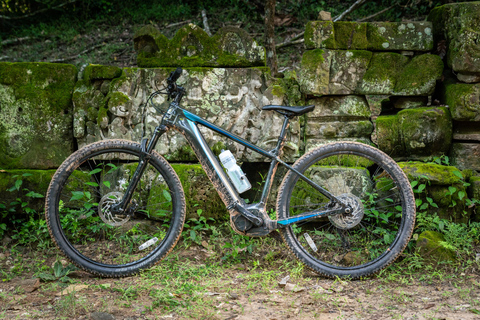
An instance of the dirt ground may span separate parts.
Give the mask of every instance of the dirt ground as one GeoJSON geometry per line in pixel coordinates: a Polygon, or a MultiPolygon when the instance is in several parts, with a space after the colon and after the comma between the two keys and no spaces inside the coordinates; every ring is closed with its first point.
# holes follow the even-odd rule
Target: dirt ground
{"type": "Polygon", "coordinates": [[[472,273],[454,275],[439,271],[437,276],[430,274],[426,278],[421,272],[406,277],[398,268],[368,279],[353,281],[325,279],[301,268],[290,256],[281,254],[272,261],[263,260],[260,253],[252,253],[254,259],[219,265],[208,265],[209,257],[215,254],[199,246],[177,247],[165,261],[137,276],[118,279],[98,278],[79,270],[68,274],[67,278],[48,280],[36,278],[41,270],[48,272],[56,260],[68,265],[54,248],[47,251],[11,250],[0,250],[0,264],[3,280],[0,284],[0,319],[129,319],[271,319],[466,319],[480,319],[480,278],[477,270],[472,273]],[[285,265],[294,272],[286,272],[278,265],[285,265]]]}

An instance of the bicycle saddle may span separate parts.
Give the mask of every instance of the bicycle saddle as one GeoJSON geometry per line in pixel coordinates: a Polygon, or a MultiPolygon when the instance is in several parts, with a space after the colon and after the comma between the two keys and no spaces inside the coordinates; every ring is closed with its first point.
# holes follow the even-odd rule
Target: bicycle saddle
{"type": "Polygon", "coordinates": [[[262,110],[272,110],[277,111],[277,112],[290,118],[304,114],[311,111],[315,108],[315,105],[301,106],[287,106],[271,105],[267,105],[262,107],[262,110]]]}

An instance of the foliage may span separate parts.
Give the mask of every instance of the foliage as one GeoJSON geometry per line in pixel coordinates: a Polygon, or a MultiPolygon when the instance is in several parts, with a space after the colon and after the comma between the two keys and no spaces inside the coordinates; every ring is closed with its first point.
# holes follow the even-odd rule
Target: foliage
{"type": "MultiPolygon", "coordinates": [[[[417,220],[413,238],[414,242],[422,232],[430,230],[442,233],[445,237],[445,241],[440,243],[443,247],[453,250],[466,261],[474,254],[474,246],[480,244],[480,222],[456,223],[446,219],[440,218],[434,211],[440,207],[427,194],[428,187],[430,184],[426,176],[420,176],[418,180],[411,181],[412,189],[416,197],[415,203],[417,210],[417,220]]],[[[462,191],[458,191],[458,197],[461,201],[464,197],[468,207],[474,207],[480,204],[479,199],[471,199],[465,198],[467,195],[462,191]]],[[[451,165],[448,156],[436,157],[431,162],[440,165],[451,165]]],[[[453,186],[449,186],[444,196],[450,196],[457,192],[457,188],[453,186]]],[[[454,207],[458,205],[452,196],[450,207],[454,207]]],[[[454,174],[463,179],[461,171],[455,171],[454,174]]],[[[463,181],[463,187],[468,187],[469,183],[463,181]]],[[[412,248],[413,241],[410,246],[412,248]]]]}

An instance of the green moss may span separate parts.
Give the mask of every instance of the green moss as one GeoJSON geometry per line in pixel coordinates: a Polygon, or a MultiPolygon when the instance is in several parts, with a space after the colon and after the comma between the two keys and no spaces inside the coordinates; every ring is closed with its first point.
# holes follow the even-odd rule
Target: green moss
{"type": "Polygon", "coordinates": [[[339,21],[334,23],[335,40],[337,49],[367,49],[368,44],[367,37],[367,23],[349,22],[343,21],[339,21]]]}
{"type": "Polygon", "coordinates": [[[102,128],[106,128],[106,124],[108,124],[108,115],[107,113],[108,109],[102,106],[98,111],[97,116],[97,125],[102,128]]]}
{"type": "Polygon", "coordinates": [[[243,30],[236,28],[226,27],[219,30],[215,36],[209,37],[204,30],[194,25],[190,24],[178,30],[171,40],[157,32],[145,31],[148,35],[141,34],[136,38],[137,62],[139,66],[148,68],[153,67],[239,67],[266,66],[265,54],[264,49],[258,46],[254,40],[243,30]],[[151,39],[156,40],[153,44],[151,39]]]}
{"type": "Polygon", "coordinates": [[[443,83],[443,91],[442,89],[444,103],[450,107],[453,119],[457,121],[480,121],[480,84],[474,84],[456,83],[452,80],[448,80],[443,83]]]}
{"type": "Polygon", "coordinates": [[[426,260],[436,264],[437,263],[443,261],[455,261],[455,255],[454,251],[446,248],[442,244],[445,240],[444,236],[440,233],[433,231],[423,231],[419,236],[417,242],[417,249],[420,255],[426,260]]]}
{"type": "Polygon", "coordinates": [[[398,163],[400,167],[405,173],[410,181],[414,181],[416,180],[425,183],[428,181],[434,185],[441,185],[448,186],[461,183],[464,180],[453,173],[456,172],[460,172],[456,167],[450,166],[445,166],[434,164],[414,161],[412,162],[400,162],[398,163]]]}
{"type": "Polygon", "coordinates": [[[100,80],[109,79],[113,79],[121,76],[122,72],[122,69],[118,67],[114,66],[109,66],[90,64],[85,68],[84,73],[84,80],[87,81],[100,80]]]}
{"type": "Polygon", "coordinates": [[[390,115],[388,116],[379,116],[376,120],[376,129],[378,148],[388,154],[392,157],[403,156],[405,149],[402,140],[400,128],[400,123],[396,115],[390,115]]]}
{"type": "Polygon", "coordinates": [[[415,56],[402,70],[398,75],[394,91],[396,94],[407,95],[432,95],[437,81],[441,78],[443,70],[443,62],[440,57],[436,55],[425,54],[423,55],[415,56]]]}
{"type": "Polygon", "coordinates": [[[76,78],[76,68],[70,65],[43,63],[0,63],[0,104],[2,109],[0,115],[0,168],[35,168],[44,169],[56,167],[72,152],[73,138],[71,129],[72,115],[72,93],[76,78]]]}
{"type": "Polygon", "coordinates": [[[391,94],[394,88],[395,88],[396,80],[408,61],[408,58],[400,54],[388,52],[384,53],[374,53],[370,62],[367,70],[364,75],[364,76],[357,89],[358,92],[364,94],[391,94]]]}
{"type": "Polygon", "coordinates": [[[334,32],[334,26],[332,21],[309,21],[306,26],[304,36],[306,49],[326,48],[331,49],[335,49],[336,47],[334,32]]]}
{"type": "Polygon", "coordinates": [[[185,198],[187,202],[187,218],[197,217],[197,210],[202,209],[202,216],[209,217],[219,220],[224,220],[227,216],[227,211],[217,192],[206,175],[200,164],[172,164],[173,167],[180,179],[185,193],[185,198]]]}
{"type": "Polygon", "coordinates": [[[302,57],[302,61],[301,62],[303,67],[310,69],[315,69],[317,66],[325,61],[324,55],[325,51],[321,49],[315,49],[313,50],[305,51],[302,57]]]}
{"type": "MultiPolygon", "coordinates": [[[[118,107],[119,106],[123,106],[130,100],[129,96],[128,96],[121,92],[116,91],[111,93],[110,92],[108,103],[108,109],[113,113],[115,112],[111,109],[118,107]]],[[[91,119],[97,119],[95,118],[97,117],[93,118],[91,119]]]]}

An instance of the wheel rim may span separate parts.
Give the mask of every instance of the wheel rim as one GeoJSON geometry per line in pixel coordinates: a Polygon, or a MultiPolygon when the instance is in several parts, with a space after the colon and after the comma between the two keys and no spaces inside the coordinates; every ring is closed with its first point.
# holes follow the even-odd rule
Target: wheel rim
{"type": "Polygon", "coordinates": [[[136,151],[123,149],[110,149],[97,151],[81,159],[78,165],[70,169],[56,197],[56,219],[62,238],[69,248],[64,248],[67,254],[76,262],[76,257],[93,265],[108,268],[128,267],[148,262],[149,258],[158,253],[169,238],[174,222],[173,215],[175,211],[174,205],[176,198],[170,182],[159,165],[152,161],[148,164],[126,211],[131,214],[122,217],[106,214],[105,209],[108,202],[117,202],[125,189],[138,164],[139,158],[136,151]]]}
{"type": "MultiPolygon", "coordinates": [[[[346,273],[365,268],[374,264],[386,257],[399,241],[405,223],[404,214],[406,207],[406,200],[398,181],[388,167],[370,156],[350,150],[328,153],[306,165],[303,174],[310,178],[335,195],[353,206],[353,215],[338,215],[288,227],[286,231],[295,242],[295,246],[304,252],[311,262],[310,266],[320,265],[326,268],[346,273]],[[362,201],[360,208],[355,208],[358,200],[362,201]]],[[[286,218],[322,208],[328,206],[329,200],[302,180],[294,177],[285,208],[281,210],[279,218],[286,218]]]]}

